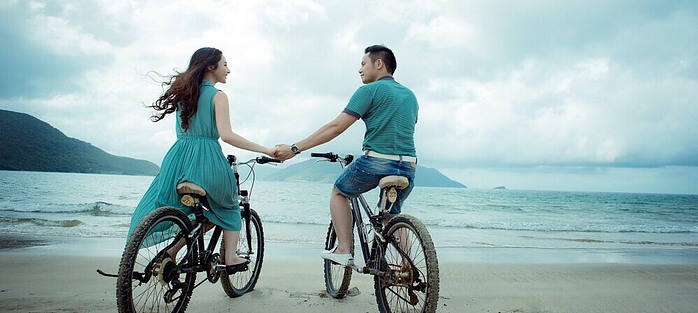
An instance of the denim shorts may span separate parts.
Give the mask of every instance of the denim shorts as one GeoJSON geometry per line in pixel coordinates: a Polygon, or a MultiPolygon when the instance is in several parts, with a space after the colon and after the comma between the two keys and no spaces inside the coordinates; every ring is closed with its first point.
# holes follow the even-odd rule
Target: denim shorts
{"type": "Polygon", "coordinates": [[[362,155],[353,161],[336,180],[334,186],[342,195],[349,197],[355,197],[377,187],[381,178],[390,175],[399,175],[407,177],[410,185],[406,188],[398,191],[398,199],[392,208],[390,214],[399,214],[404,201],[411,192],[414,186],[414,181],[415,169],[410,162],[398,161],[366,156],[362,155]]]}

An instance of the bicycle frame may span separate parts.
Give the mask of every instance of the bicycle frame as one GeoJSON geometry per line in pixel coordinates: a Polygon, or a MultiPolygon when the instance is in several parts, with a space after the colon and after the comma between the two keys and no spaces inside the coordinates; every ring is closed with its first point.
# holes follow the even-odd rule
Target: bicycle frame
{"type": "MultiPolygon", "coordinates": [[[[364,262],[363,267],[359,267],[356,263],[342,264],[329,258],[325,258],[323,266],[326,290],[331,297],[342,299],[348,294],[352,271],[373,276],[379,312],[412,312],[433,313],[437,309],[439,284],[438,261],[432,240],[424,224],[418,219],[408,214],[399,214],[395,215],[388,213],[396,202],[397,190],[404,188],[409,184],[406,178],[398,175],[387,175],[378,183],[380,190],[380,198],[377,206],[372,209],[362,194],[348,199],[352,215],[352,234],[355,225],[364,262]]],[[[344,167],[353,161],[353,155],[349,154],[343,157],[329,151],[329,153],[311,153],[311,157],[320,157],[332,162],[338,162],[344,167]]],[[[335,249],[339,240],[333,224],[329,224],[325,245],[326,250],[335,249]]],[[[355,251],[356,239],[347,238],[351,243],[351,252],[356,260],[355,251]]]]}
{"type": "MultiPolygon", "coordinates": [[[[196,218],[193,225],[193,229],[186,240],[196,239],[196,246],[198,258],[191,267],[182,267],[181,271],[185,273],[192,271],[198,272],[205,271],[208,264],[211,264],[212,258],[215,254],[214,251],[218,244],[220,236],[222,232],[222,228],[215,224],[213,228],[213,233],[207,245],[206,246],[204,235],[206,231],[203,229],[208,221],[203,214],[203,210],[208,210],[200,202],[194,209],[194,211],[196,218]]],[[[188,250],[185,259],[189,258],[193,250],[188,250]]]]}
{"type": "Polygon", "coordinates": [[[235,156],[228,156],[230,165],[234,171],[238,192],[235,205],[239,205],[241,217],[245,222],[246,232],[239,234],[247,236],[246,240],[238,240],[220,245],[223,228],[210,222],[205,214],[211,207],[207,201],[206,192],[203,187],[191,182],[182,182],[176,186],[181,204],[189,209],[183,210],[177,205],[167,205],[157,208],[144,217],[138,224],[128,241],[121,258],[118,274],[106,274],[98,269],[98,273],[117,278],[117,304],[119,312],[128,313],[148,311],[174,310],[178,312],[185,310],[190,301],[193,290],[207,281],[214,283],[220,280],[224,292],[231,298],[239,297],[252,290],[257,283],[263,260],[264,236],[261,221],[257,213],[250,207],[249,198],[255,179],[253,165],[273,162],[277,164],[280,160],[262,156],[245,162],[235,162],[235,156]],[[241,190],[239,186],[248,180],[240,181],[237,171],[237,165],[249,165],[252,185],[249,190],[241,190]],[[235,266],[232,271],[225,264],[225,256],[233,254],[251,256],[243,266],[235,266]],[[206,272],[206,278],[197,282],[197,272],[206,272]],[[213,229],[211,236],[204,234],[213,229]],[[220,252],[215,251],[220,246],[220,252]]]}
{"type": "MultiPolygon", "coordinates": [[[[354,264],[353,269],[359,273],[375,275],[384,275],[384,271],[380,270],[380,265],[374,261],[383,259],[383,248],[382,244],[387,240],[382,236],[385,208],[377,207],[378,212],[374,213],[363,194],[356,196],[349,198],[353,219],[353,223],[356,228],[364,262],[364,267],[360,268],[354,264]],[[363,211],[369,219],[369,223],[364,223],[363,211]],[[365,228],[371,227],[370,232],[365,228]],[[374,238],[369,238],[371,234],[374,238]],[[371,247],[369,247],[369,239],[370,243],[371,247]]],[[[314,153],[310,156],[324,157],[333,162],[341,159],[340,164],[344,167],[353,161],[353,156],[349,156],[342,158],[337,155],[330,153],[325,154],[321,153],[314,153]]],[[[404,251],[397,251],[402,255],[407,257],[404,251]]],[[[378,205],[385,205],[384,200],[378,205]]],[[[382,194],[385,190],[381,188],[381,196],[382,194]]]]}
{"type": "Polygon", "coordinates": [[[363,195],[357,196],[359,197],[350,198],[350,205],[352,209],[353,220],[359,236],[359,241],[365,266],[363,270],[359,270],[356,266],[355,270],[365,273],[370,273],[369,265],[370,261],[379,259],[382,252],[382,250],[376,241],[385,242],[385,240],[381,235],[383,226],[381,220],[383,219],[382,214],[374,214],[363,195]],[[370,223],[364,223],[363,218],[362,209],[369,218],[370,223]],[[372,232],[368,232],[365,228],[368,227],[373,227],[372,232]],[[372,239],[372,247],[369,248],[369,239],[372,239]],[[370,233],[373,233],[373,238],[368,238],[370,233]]]}
{"type": "MultiPolygon", "coordinates": [[[[352,211],[353,218],[359,237],[359,242],[362,252],[364,263],[365,264],[363,268],[354,265],[353,269],[359,273],[375,275],[384,275],[388,273],[380,269],[380,264],[375,262],[383,259],[383,244],[393,239],[385,238],[381,235],[383,230],[384,210],[379,207],[379,213],[374,213],[362,194],[358,196],[350,199],[350,204],[352,211]],[[362,209],[370,220],[370,223],[363,223],[362,209]],[[370,250],[369,249],[369,236],[373,234],[370,250]],[[365,229],[367,227],[373,227],[371,233],[365,229]]],[[[410,265],[414,266],[413,260],[400,248],[396,246],[396,250],[410,265]]]]}
{"type": "MultiPolygon", "coordinates": [[[[203,230],[209,220],[203,214],[204,210],[208,210],[205,197],[200,199],[197,197],[196,202],[192,209],[195,219],[192,225],[193,229],[185,240],[188,241],[195,239],[198,258],[192,266],[181,266],[180,271],[184,273],[191,272],[201,272],[206,271],[214,256],[223,229],[219,226],[214,224],[212,235],[207,245],[204,236],[208,230],[203,230]]],[[[238,169],[237,158],[233,155],[228,155],[227,159],[234,172],[238,188],[238,194],[240,198],[241,216],[246,225],[247,250],[244,255],[250,255],[255,253],[252,250],[252,242],[250,224],[250,202],[249,191],[240,189],[241,184],[238,169]]],[[[258,158],[254,159],[257,163],[278,162],[273,159],[264,159],[258,158]]],[[[195,250],[189,250],[183,259],[188,259],[195,250]]],[[[179,241],[174,240],[172,244],[165,248],[168,249],[179,241]]],[[[198,287],[200,283],[194,286],[194,288],[198,287]]],[[[241,164],[250,163],[249,161],[241,164]]]]}

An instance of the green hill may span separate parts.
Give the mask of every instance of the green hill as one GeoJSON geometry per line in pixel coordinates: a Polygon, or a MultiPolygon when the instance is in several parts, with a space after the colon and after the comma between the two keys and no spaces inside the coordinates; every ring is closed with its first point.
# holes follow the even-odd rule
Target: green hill
{"type": "MultiPolygon", "coordinates": [[[[260,179],[271,180],[290,181],[334,182],[341,172],[341,169],[338,164],[334,163],[319,161],[316,159],[311,159],[287,167],[277,171],[265,173],[260,175],[260,179]]],[[[434,187],[467,188],[466,186],[445,176],[436,169],[425,167],[418,165],[415,180],[415,186],[434,187]]]]}
{"type": "MultiPolygon", "coordinates": [[[[0,164],[0,170],[90,173],[140,175],[155,175],[160,170],[158,166],[148,161],[112,155],[86,142],[65,136],[62,132],[48,124],[28,114],[4,110],[0,110],[0,164]]],[[[315,158],[277,170],[272,168],[256,167],[260,179],[279,181],[297,181],[334,182],[341,170],[337,163],[319,162],[315,158]]],[[[466,186],[447,177],[435,169],[418,165],[415,186],[466,188],[466,186]]]]}
{"type": "Polygon", "coordinates": [[[86,142],[65,136],[62,132],[48,124],[30,115],[0,109],[0,165],[0,170],[59,172],[92,173],[137,175],[155,175],[160,168],[152,162],[112,155],[86,142]]]}

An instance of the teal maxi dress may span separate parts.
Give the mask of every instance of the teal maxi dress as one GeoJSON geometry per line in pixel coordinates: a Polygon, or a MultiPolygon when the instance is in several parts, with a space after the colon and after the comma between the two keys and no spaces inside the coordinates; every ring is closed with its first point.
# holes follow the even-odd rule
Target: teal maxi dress
{"type": "MultiPolygon", "coordinates": [[[[178,208],[190,216],[191,210],[180,203],[180,198],[176,190],[177,184],[184,181],[190,181],[202,187],[207,193],[209,208],[204,214],[208,220],[228,230],[239,231],[241,227],[241,219],[238,199],[237,184],[233,173],[219,143],[219,135],[216,124],[213,99],[218,91],[209,81],[203,81],[200,90],[197,112],[189,121],[189,128],[185,131],[181,126],[181,119],[177,110],[176,127],[177,140],[165,155],[159,172],[154,179],[137,206],[131,218],[129,233],[129,238],[140,221],[151,212],[160,207],[167,206],[178,208]]],[[[144,243],[149,245],[157,242],[144,243]]]]}

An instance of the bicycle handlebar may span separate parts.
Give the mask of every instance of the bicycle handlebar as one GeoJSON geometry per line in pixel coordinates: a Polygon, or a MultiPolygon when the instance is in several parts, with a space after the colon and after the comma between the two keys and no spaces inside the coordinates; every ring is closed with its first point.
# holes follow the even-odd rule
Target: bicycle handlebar
{"type": "Polygon", "coordinates": [[[320,157],[328,159],[331,162],[335,162],[339,159],[339,155],[336,154],[331,152],[323,153],[313,153],[315,152],[311,153],[311,157],[320,157]]]}
{"type": "MultiPolygon", "coordinates": [[[[259,164],[274,163],[282,163],[282,161],[278,159],[265,156],[261,156],[256,158],[249,160],[245,162],[237,163],[239,165],[243,164],[247,164],[254,161],[254,162],[259,164]]],[[[233,155],[228,155],[227,158],[228,161],[231,166],[237,161],[237,157],[233,155]]]]}
{"type": "Polygon", "coordinates": [[[272,158],[265,156],[260,156],[255,159],[256,163],[260,164],[271,163],[281,163],[281,160],[280,160],[276,158],[272,158]]]}
{"type": "Polygon", "coordinates": [[[311,153],[311,157],[321,157],[326,159],[330,162],[338,162],[342,163],[342,167],[347,165],[353,161],[354,157],[352,154],[348,154],[343,157],[342,157],[337,154],[330,152],[326,152],[328,153],[311,153]]]}

